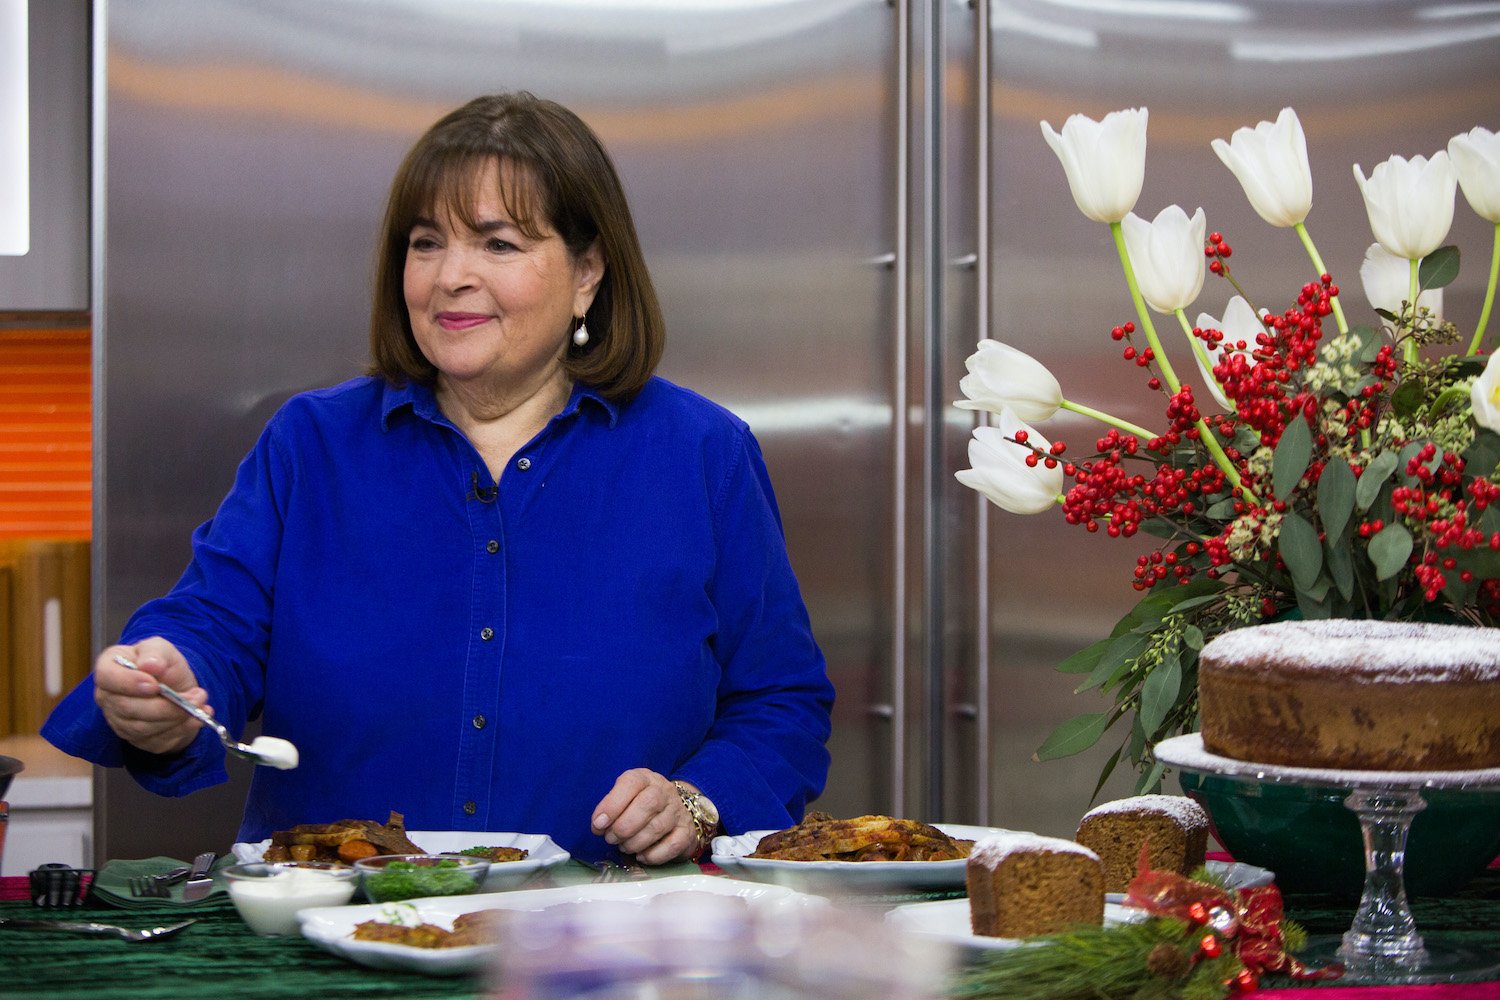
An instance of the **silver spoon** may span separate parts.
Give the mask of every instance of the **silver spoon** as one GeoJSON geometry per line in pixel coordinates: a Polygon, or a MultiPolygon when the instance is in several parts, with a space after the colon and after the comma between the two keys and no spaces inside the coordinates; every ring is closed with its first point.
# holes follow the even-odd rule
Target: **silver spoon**
{"type": "MultiPolygon", "coordinates": [[[[158,692],[164,697],[215,732],[228,753],[261,765],[285,769],[297,767],[298,751],[294,745],[283,739],[261,736],[248,745],[240,743],[231,736],[225,727],[212,716],[166,685],[158,683],[158,692]]],[[[132,670],[140,670],[136,664],[122,655],[112,657],[117,664],[132,670]]]]}
{"type": "Polygon", "coordinates": [[[140,942],[166,938],[176,934],[194,923],[196,919],[189,919],[168,925],[139,929],[94,922],[45,920],[40,919],[0,917],[0,928],[51,930],[82,934],[114,936],[130,942],[140,942]]]}

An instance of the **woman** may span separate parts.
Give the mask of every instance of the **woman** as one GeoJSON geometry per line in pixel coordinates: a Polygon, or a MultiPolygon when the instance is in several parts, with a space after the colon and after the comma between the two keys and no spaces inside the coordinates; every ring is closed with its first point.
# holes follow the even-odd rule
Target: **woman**
{"type": "Polygon", "coordinates": [[[177,796],[226,780],[223,750],[213,734],[155,693],[162,683],[211,708],[233,733],[259,714],[264,734],[291,740],[302,756],[296,770],[255,769],[239,837],[252,842],[296,824],[404,813],[408,829],[545,832],[574,854],[597,858],[613,847],[651,865],[700,854],[714,831],[785,827],[825,783],[832,689],[786,554],[777,510],[760,450],[744,423],[703,398],[652,375],[663,348],[663,323],[617,174],[593,132],[562,106],[523,93],[479,98],[441,119],[409,152],[392,185],[378,253],[369,376],[291,398],[269,423],[215,517],[195,532],[193,561],[171,594],[144,605],[47,722],[43,735],[63,750],[107,766],[125,766],[147,790],[177,796]]]}

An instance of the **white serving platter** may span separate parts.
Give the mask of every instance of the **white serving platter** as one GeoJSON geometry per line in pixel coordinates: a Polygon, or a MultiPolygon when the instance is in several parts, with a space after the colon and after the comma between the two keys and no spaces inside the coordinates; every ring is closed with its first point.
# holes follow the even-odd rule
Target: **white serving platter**
{"type": "Polygon", "coordinates": [[[561,904],[602,901],[642,904],[665,893],[696,892],[743,898],[755,911],[774,916],[830,906],[825,899],[783,887],[714,876],[696,875],[658,878],[635,882],[611,882],[545,889],[419,899],[396,903],[310,908],[299,913],[302,937],[329,952],[366,967],[412,971],[432,975],[453,975],[478,971],[491,961],[494,949],[488,945],[441,949],[426,949],[385,942],[359,941],[351,937],[356,924],[369,920],[429,923],[449,928],[459,914],[492,909],[535,914],[561,904]]]}
{"type": "MultiPolygon", "coordinates": [[[[762,838],[775,831],[761,830],[738,835],[716,837],[712,844],[711,861],[731,874],[771,882],[816,884],[821,888],[844,888],[851,892],[903,889],[959,889],[965,885],[966,860],[930,861],[790,861],[750,858],[762,838]]],[[[932,825],[953,838],[977,841],[996,834],[1011,832],[1000,828],[940,823],[932,825]]]]}
{"type": "MultiPolygon", "coordinates": [[[[545,835],[501,832],[451,831],[407,831],[407,837],[427,853],[451,853],[477,846],[492,847],[514,847],[528,850],[528,856],[524,860],[492,864],[481,887],[484,892],[496,892],[517,887],[540,871],[568,861],[571,855],[545,835]]],[[[239,863],[259,862],[272,842],[267,839],[254,843],[239,842],[233,845],[232,852],[239,863]]]]}

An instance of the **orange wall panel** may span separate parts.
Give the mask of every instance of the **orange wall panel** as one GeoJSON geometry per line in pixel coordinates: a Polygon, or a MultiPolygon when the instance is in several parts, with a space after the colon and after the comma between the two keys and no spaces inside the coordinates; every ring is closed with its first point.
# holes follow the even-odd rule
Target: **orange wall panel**
{"type": "Polygon", "coordinates": [[[39,538],[88,539],[91,533],[92,391],[90,330],[84,329],[0,329],[0,539],[39,538]]]}

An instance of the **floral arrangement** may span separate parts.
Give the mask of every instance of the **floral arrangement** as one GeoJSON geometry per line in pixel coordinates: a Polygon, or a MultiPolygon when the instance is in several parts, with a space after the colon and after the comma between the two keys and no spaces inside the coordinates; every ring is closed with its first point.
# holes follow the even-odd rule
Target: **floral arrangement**
{"type": "Polygon", "coordinates": [[[1312,263],[1308,279],[1280,313],[1255,304],[1229,265],[1233,250],[1222,233],[1207,231],[1204,213],[1170,205],[1149,222],[1133,213],[1144,179],[1147,109],[1113,112],[1099,122],[1074,114],[1059,133],[1043,122],[1042,133],[1064,167],[1074,200],[1086,216],[1110,226],[1135,314],[1109,331],[1124,358],[1165,401],[1165,425],[1149,430],[1065,397],[1056,377],[1016,348],[987,339],[968,360],[959,406],[995,414],[972,433],[969,468],[956,477],[1011,513],[1034,514],[1060,507],[1066,522],[1116,538],[1152,537],[1129,582],[1143,597],[1106,637],[1064,661],[1059,670],[1086,675],[1078,690],[1100,689],[1114,698],[1111,711],[1081,714],[1057,727],[1036,753],[1043,760],[1091,748],[1115,723],[1128,718],[1130,731],[1103,770],[1100,787],[1124,754],[1136,766],[1140,791],[1158,787],[1162,771],[1148,751],[1160,739],[1197,729],[1196,658],[1204,643],[1222,631],[1279,616],[1500,623],[1500,363],[1481,353],[1500,268],[1500,136],[1476,127],[1430,157],[1391,157],[1366,175],[1354,165],[1374,238],[1359,275],[1377,323],[1352,326],[1306,226],[1313,189],[1304,131],[1293,109],[1211,144],[1264,221],[1295,232],[1312,263]],[[1459,250],[1446,245],[1459,185],[1473,210],[1497,228],[1482,312],[1468,342],[1442,314],[1441,291],[1458,273],[1459,250]],[[1061,409],[1083,414],[1103,425],[1090,450],[1048,440],[1033,427],[1061,409]],[[1194,378],[1178,377],[1151,313],[1175,318],[1195,362],[1194,378]],[[1231,283],[1236,293],[1221,317],[1187,314],[1208,272],[1231,283]]]}
{"type": "Polygon", "coordinates": [[[1337,979],[1344,970],[1338,963],[1313,970],[1292,954],[1306,944],[1306,931],[1283,915],[1282,898],[1275,884],[1231,891],[1203,868],[1187,878],[1175,873],[1148,870],[1144,847],[1140,867],[1127,892],[1125,904],[1144,912],[1145,920],[1110,925],[1081,927],[1035,939],[1046,947],[1014,948],[964,970],[947,994],[957,1000],[1220,1000],[1227,995],[1255,992],[1264,974],[1279,974],[1301,981],[1337,979]]]}

